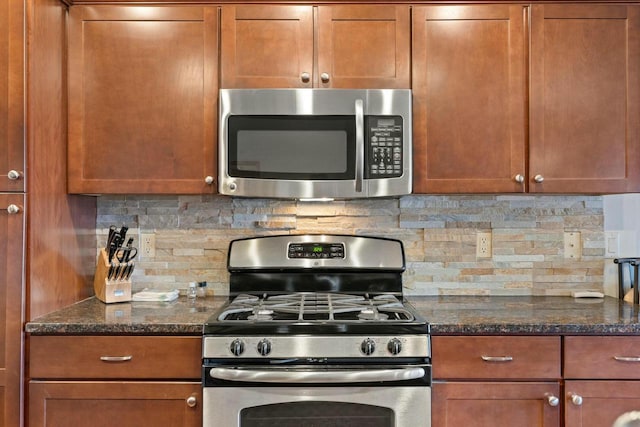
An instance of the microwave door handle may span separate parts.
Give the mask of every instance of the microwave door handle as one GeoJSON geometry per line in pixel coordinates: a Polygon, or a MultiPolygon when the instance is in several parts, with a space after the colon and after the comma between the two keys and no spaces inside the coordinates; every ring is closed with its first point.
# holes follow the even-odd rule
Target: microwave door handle
{"type": "Polygon", "coordinates": [[[363,182],[364,154],[364,113],[363,100],[357,98],[355,101],[356,141],[355,163],[355,190],[357,193],[362,192],[363,182]]]}

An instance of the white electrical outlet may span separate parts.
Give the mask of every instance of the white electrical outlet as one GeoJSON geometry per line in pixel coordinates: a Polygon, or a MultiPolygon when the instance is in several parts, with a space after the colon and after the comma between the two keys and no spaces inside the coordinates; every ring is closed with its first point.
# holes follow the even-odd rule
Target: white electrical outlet
{"type": "Polygon", "coordinates": [[[151,233],[147,234],[140,233],[140,255],[144,258],[151,258],[155,257],[156,249],[156,243],[155,234],[151,233]]]}
{"type": "Polygon", "coordinates": [[[492,232],[477,232],[476,257],[479,258],[492,258],[492,232]]]}
{"type": "Polygon", "coordinates": [[[581,258],[581,248],[582,250],[581,241],[581,236],[580,232],[564,232],[564,258],[573,259],[577,259],[581,258]]]}

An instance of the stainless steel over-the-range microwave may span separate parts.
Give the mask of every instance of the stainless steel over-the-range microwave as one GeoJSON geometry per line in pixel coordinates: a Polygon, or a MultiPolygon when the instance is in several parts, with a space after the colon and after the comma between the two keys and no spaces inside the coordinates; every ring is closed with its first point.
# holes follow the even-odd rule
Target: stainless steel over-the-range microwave
{"type": "Polygon", "coordinates": [[[350,89],[224,89],[220,91],[219,143],[219,193],[236,196],[311,199],[336,198],[343,199],[402,195],[411,193],[412,174],[411,91],[407,89],[354,90],[350,89]]]}

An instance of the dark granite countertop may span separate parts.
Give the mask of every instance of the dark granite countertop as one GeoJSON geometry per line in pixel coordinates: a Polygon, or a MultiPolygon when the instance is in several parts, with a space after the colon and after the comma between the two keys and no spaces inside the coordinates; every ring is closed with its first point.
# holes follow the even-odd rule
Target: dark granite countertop
{"type": "Polygon", "coordinates": [[[409,302],[430,322],[432,335],[635,335],[640,333],[639,307],[610,297],[599,298],[545,297],[521,297],[442,296],[438,297],[409,297],[409,302]]]}
{"type": "MultiPolygon", "coordinates": [[[[452,296],[418,297],[411,296],[407,298],[421,314],[430,322],[432,335],[466,334],[471,335],[629,335],[640,334],[639,307],[608,297],[601,299],[576,299],[569,297],[510,297],[452,296]]],[[[105,304],[93,297],[33,320],[26,325],[25,332],[37,335],[70,334],[128,334],[151,335],[200,335],[205,321],[227,300],[226,296],[202,298],[192,302],[183,297],[168,303],[136,302],[105,304]]]]}
{"type": "Polygon", "coordinates": [[[177,300],[170,302],[130,302],[106,304],[93,297],[71,305],[62,309],[35,319],[26,324],[25,331],[34,335],[44,335],[65,334],[69,335],[108,334],[171,335],[201,335],[203,331],[203,325],[212,314],[228,300],[227,296],[201,298],[191,301],[182,295],[177,300]]]}

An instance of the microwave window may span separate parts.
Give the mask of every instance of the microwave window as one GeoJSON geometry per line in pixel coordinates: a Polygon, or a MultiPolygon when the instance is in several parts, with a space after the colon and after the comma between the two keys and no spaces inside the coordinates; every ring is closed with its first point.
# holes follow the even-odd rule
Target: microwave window
{"type": "Polygon", "coordinates": [[[348,116],[231,116],[229,121],[228,151],[230,176],[271,179],[353,179],[355,166],[355,120],[348,116]]]}

